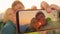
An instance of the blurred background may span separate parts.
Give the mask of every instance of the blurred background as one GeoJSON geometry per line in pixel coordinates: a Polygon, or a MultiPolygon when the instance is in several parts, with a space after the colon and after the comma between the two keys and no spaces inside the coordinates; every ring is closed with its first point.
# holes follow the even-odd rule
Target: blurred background
{"type": "MultiPolygon", "coordinates": [[[[51,4],[55,4],[59,6],[60,6],[60,0],[18,0],[21,1],[24,5],[26,10],[27,9],[32,7],[30,6],[34,6],[32,5],[37,6],[38,9],[40,9],[40,5],[42,1],[46,1],[49,5],[51,4]]],[[[10,8],[12,4],[15,0],[0,0],[0,13],[4,13],[8,7],[9,8],[10,8]]]]}
{"type": "MultiPolygon", "coordinates": [[[[40,5],[42,1],[44,1],[48,3],[50,5],[51,4],[55,4],[59,6],[60,6],[60,0],[18,0],[21,1],[24,5],[26,10],[27,9],[31,8],[31,6],[37,6],[38,9],[40,9],[40,5]]],[[[16,0],[0,0],[0,20],[2,18],[4,17],[2,17],[5,12],[8,8],[11,8],[12,3],[16,0]]]]}

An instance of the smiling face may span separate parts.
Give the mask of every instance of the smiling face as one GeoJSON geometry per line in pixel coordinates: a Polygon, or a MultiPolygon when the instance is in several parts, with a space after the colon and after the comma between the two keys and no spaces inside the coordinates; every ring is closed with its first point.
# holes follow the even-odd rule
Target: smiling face
{"type": "Polygon", "coordinates": [[[39,31],[40,27],[44,25],[45,25],[45,16],[42,12],[38,12],[35,17],[35,18],[31,20],[31,27],[35,29],[35,31],[39,31]]]}
{"type": "Polygon", "coordinates": [[[12,5],[13,10],[17,11],[18,10],[23,10],[25,8],[23,4],[19,1],[15,1],[12,5]]]}
{"type": "Polygon", "coordinates": [[[24,10],[25,7],[24,6],[22,3],[23,2],[18,1],[14,1],[12,5],[13,13],[14,14],[12,14],[15,21],[16,21],[16,11],[20,10],[24,10]]]}
{"type": "Polygon", "coordinates": [[[42,27],[41,26],[45,25],[45,15],[41,12],[39,13],[37,13],[36,18],[38,22],[37,21],[36,28],[42,27]]]}
{"type": "Polygon", "coordinates": [[[39,15],[37,19],[38,19],[37,26],[36,27],[38,28],[45,24],[45,17],[43,15],[39,15]]]}

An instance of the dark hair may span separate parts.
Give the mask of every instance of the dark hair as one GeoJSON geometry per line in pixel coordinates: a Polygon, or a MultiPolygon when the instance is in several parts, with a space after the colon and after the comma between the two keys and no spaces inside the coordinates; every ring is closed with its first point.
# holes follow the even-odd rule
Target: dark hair
{"type": "Polygon", "coordinates": [[[38,12],[37,12],[36,16],[34,17],[36,17],[42,14],[45,18],[45,16],[44,13],[40,11],[38,12]]]}

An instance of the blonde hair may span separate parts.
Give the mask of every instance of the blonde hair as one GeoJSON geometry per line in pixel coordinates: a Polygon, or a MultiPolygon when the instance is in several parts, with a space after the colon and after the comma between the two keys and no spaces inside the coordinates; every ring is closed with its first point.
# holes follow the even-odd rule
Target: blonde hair
{"type": "Polygon", "coordinates": [[[7,17],[8,9],[4,14],[3,18],[3,22],[6,22],[8,19],[8,15],[7,17]]]}
{"type": "Polygon", "coordinates": [[[17,6],[15,5],[20,4],[24,7],[25,6],[21,3],[23,2],[18,1],[14,1],[12,4],[12,7],[17,6]]]}
{"type": "MultiPolygon", "coordinates": [[[[5,22],[9,19],[9,15],[8,14],[10,9],[7,9],[7,10],[4,15],[3,22],[5,22]]],[[[12,7],[16,6],[17,4],[21,4],[24,8],[24,5],[19,1],[15,1],[12,3],[12,7]]]]}

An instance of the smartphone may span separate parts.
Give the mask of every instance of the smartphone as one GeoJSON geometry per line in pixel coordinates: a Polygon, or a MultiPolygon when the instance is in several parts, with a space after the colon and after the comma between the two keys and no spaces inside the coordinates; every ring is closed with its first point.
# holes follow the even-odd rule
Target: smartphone
{"type": "Polygon", "coordinates": [[[45,31],[49,32],[47,31],[51,30],[55,30],[53,31],[57,30],[57,32],[59,28],[60,29],[59,16],[58,12],[55,10],[54,9],[51,13],[47,13],[47,11],[43,10],[19,10],[21,11],[17,11],[16,15],[17,27],[16,27],[18,32],[21,33],[32,33],[33,32],[38,34],[38,32],[45,31]]]}

